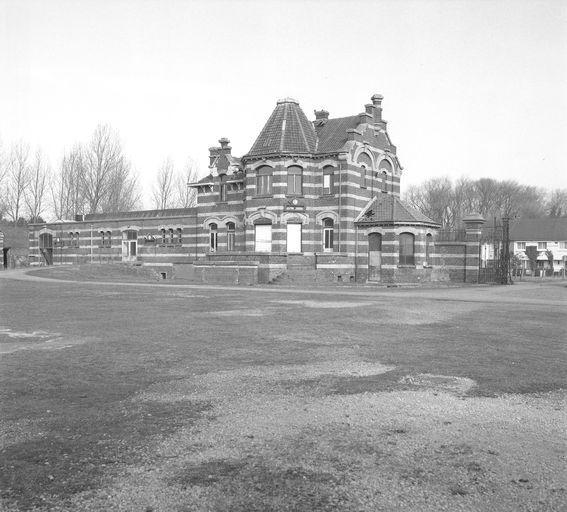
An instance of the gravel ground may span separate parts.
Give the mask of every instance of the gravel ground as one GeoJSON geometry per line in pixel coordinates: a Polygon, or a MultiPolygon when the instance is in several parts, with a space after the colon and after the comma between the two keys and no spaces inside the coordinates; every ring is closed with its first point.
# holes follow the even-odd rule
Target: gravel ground
{"type": "Polygon", "coordinates": [[[0,279],[0,419],[0,510],[45,512],[104,511],[152,512],[227,511],[361,512],[366,511],[567,511],[567,483],[564,367],[567,326],[564,321],[565,287],[561,283],[443,290],[316,290],[300,290],[89,283],[48,281],[15,272],[16,279],[0,279]]]}
{"type": "Polygon", "coordinates": [[[132,399],[140,402],[208,400],[214,405],[198,423],[165,439],[156,439],[150,448],[152,463],[124,468],[122,474],[106,487],[75,496],[68,506],[51,510],[181,511],[322,510],[371,511],[560,511],[566,505],[565,420],[565,393],[557,392],[542,395],[507,395],[494,398],[469,397],[465,394],[476,384],[469,379],[430,375],[408,375],[402,380],[414,386],[413,390],[343,395],[330,393],[328,385],[317,385],[324,376],[328,384],[333,378],[348,375],[354,378],[389,372],[391,367],[356,361],[333,361],[319,364],[248,368],[214,373],[157,385],[132,399]]]}

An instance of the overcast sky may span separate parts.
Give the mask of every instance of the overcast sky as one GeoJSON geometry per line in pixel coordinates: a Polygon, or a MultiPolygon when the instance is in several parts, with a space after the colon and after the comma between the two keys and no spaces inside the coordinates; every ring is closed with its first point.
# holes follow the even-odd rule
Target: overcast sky
{"type": "Polygon", "coordinates": [[[147,195],[157,168],[165,158],[172,157],[180,167],[190,156],[198,162],[202,175],[207,174],[208,148],[227,136],[237,157],[248,151],[280,97],[295,97],[311,120],[315,109],[325,108],[334,117],[359,114],[374,93],[384,94],[384,116],[403,167],[402,187],[436,176],[509,179],[546,187],[567,187],[567,2],[560,0],[523,0],[269,1],[78,0],[18,1],[0,0],[0,137],[5,148],[19,138],[46,151],[53,166],[57,166],[64,150],[77,141],[87,141],[98,123],[109,124],[120,133],[124,149],[141,178],[147,195]]]}

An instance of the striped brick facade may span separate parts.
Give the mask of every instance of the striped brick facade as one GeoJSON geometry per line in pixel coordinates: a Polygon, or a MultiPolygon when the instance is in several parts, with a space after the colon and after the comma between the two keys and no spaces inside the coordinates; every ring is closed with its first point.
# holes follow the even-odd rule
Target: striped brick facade
{"type": "Polygon", "coordinates": [[[278,280],[285,282],[418,282],[448,279],[459,274],[456,269],[465,257],[461,247],[435,246],[439,225],[399,200],[402,169],[382,116],[382,96],[374,94],[362,113],[353,116],[333,119],[326,110],[315,111],[315,121],[309,121],[295,99],[280,100],[248,153],[240,158],[233,156],[228,138],[219,139],[220,145],[210,148],[209,176],[189,185],[197,190],[197,205],[192,209],[137,212],[109,215],[90,215],[78,221],[31,226],[30,234],[31,257],[35,262],[52,264],[124,262],[186,269],[178,273],[201,282],[223,282],[245,284],[278,280]]]}

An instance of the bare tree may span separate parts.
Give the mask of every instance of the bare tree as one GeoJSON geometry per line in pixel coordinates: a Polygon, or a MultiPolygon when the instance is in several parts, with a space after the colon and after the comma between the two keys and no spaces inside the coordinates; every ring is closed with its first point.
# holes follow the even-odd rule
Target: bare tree
{"type": "Polygon", "coordinates": [[[567,189],[555,189],[550,192],[548,200],[546,202],[546,214],[551,217],[556,217],[567,216],[567,189]]]}
{"type": "Polygon", "coordinates": [[[45,206],[44,202],[45,194],[47,188],[50,169],[43,153],[38,149],[35,154],[34,159],[29,168],[28,184],[24,195],[26,204],[28,209],[29,219],[30,222],[39,222],[45,206]]]}
{"type": "Polygon", "coordinates": [[[124,162],[121,166],[117,168],[111,177],[109,192],[100,203],[102,212],[116,212],[134,210],[141,207],[141,195],[139,191],[137,176],[132,173],[130,163],[124,162]]]}
{"type": "Polygon", "coordinates": [[[118,135],[107,126],[99,125],[95,130],[90,142],[85,150],[83,183],[87,209],[90,214],[102,211],[117,211],[126,210],[136,203],[138,197],[137,190],[137,181],[131,176],[131,166],[123,154],[118,135]],[[117,196],[117,190],[122,194],[127,194],[127,196],[117,196]]]}
{"type": "Polygon", "coordinates": [[[17,222],[22,215],[25,201],[25,192],[29,182],[29,147],[21,141],[12,146],[8,160],[5,182],[6,213],[12,221],[17,222]]]}
{"type": "Polygon", "coordinates": [[[181,174],[177,176],[175,183],[176,191],[176,203],[178,207],[184,208],[188,208],[196,205],[197,201],[197,193],[196,189],[188,187],[188,183],[192,183],[197,181],[199,172],[198,173],[198,168],[195,162],[192,158],[189,158],[181,174]]]}
{"type": "Polygon", "coordinates": [[[7,211],[7,200],[6,193],[7,195],[6,181],[8,169],[7,162],[3,148],[2,141],[0,138],[0,220],[3,219],[7,211]]]}
{"type": "Polygon", "coordinates": [[[165,209],[177,206],[176,205],[175,190],[176,179],[173,161],[169,158],[167,158],[160,167],[156,176],[156,180],[152,190],[153,206],[157,209],[165,209]]]}
{"type": "Polygon", "coordinates": [[[449,227],[451,222],[452,214],[450,207],[453,195],[452,184],[448,178],[434,178],[427,181],[418,186],[411,186],[406,193],[405,200],[433,220],[440,222],[444,227],[449,227]]]}
{"type": "Polygon", "coordinates": [[[85,169],[84,160],[84,150],[78,143],[69,151],[64,154],[59,168],[51,183],[51,190],[53,210],[57,219],[73,219],[76,214],[85,214],[86,201],[84,191],[84,173],[85,169]]]}

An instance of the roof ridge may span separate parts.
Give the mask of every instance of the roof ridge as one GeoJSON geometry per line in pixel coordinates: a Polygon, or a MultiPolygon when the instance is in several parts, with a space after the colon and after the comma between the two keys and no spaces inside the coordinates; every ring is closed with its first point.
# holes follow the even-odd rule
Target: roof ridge
{"type": "Polygon", "coordinates": [[[312,150],[308,141],[304,130],[302,124],[299,114],[297,109],[294,110],[295,114],[296,120],[298,124],[303,140],[308,151],[312,151],[312,150]]]}

